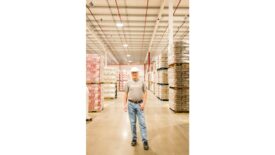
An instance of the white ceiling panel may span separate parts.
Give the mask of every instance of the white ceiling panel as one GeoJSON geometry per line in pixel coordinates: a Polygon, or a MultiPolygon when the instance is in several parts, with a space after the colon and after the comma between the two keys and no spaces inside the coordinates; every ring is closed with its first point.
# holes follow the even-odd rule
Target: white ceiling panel
{"type": "MultiPolygon", "coordinates": [[[[91,0],[87,0],[86,16],[87,26],[86,35],[87,39],[86,43],[87,53],[96,53],[104,55],[105,51],[113,55],[119,64],[127,64],[129,60],[133,61],[133,64],[143,64],[144,60],[146,56],[156,23],[162,0],[91,0]],[[124,27],[118,28],[115,24],[122,21],[124,27]],[[123,47],[123,44],[128,44],[127,48],[123,47]],[[127,53],[132,56],[127,57],[127,53]]],[[[189,39],[189,4],[188,0],[174,0],[174,41],[179,41],[185,39],[189,39]]],[[[152,42],[151,49],[152,56],[158,55],[160,53],[165,50],[168,44],[167,36],[168,22],[168,4],[166,3],[154,38],[152,42]]],[[[108,58],[108,64],[115,64],[114,60],[108,58]]]]}

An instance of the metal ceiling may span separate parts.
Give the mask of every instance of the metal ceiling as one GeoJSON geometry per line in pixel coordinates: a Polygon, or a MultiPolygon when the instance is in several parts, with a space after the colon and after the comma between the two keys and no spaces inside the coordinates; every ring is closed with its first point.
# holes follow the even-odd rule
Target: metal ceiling
{"type": "MultiPolygon", "coordinates": [[[[128,60],[132,60],[132,64],[143,64],[152,39],[150,50],[152,56],[156,56],[166,49],[168,45],[167,35],[168,31],[168,4],[167,0],[87,0],[86,9],[86,43],[87,53],[96,53],[104,55],[106,51],[108,55],[108,64],[129,64],[128,60]],[[124,27],[117,27],[116,23],[122,22],[124,27]],[[124,43],[128,45],[128,48],[123,47],[124,43]],[[161,8],[162,2],[164,3],[162,11],[161,8]],[[159,17],[159,24],[156,24],[159,17]],[[127,58],[127,54],[132,55],[127,58]],[[153,32],[156,27],[155,33],[153,32]]],[[[173,28],[174,32],[174,41],[185,40],[189,40],[189,4],[188,0],[173,0],[174,10],[173,28]]]]}

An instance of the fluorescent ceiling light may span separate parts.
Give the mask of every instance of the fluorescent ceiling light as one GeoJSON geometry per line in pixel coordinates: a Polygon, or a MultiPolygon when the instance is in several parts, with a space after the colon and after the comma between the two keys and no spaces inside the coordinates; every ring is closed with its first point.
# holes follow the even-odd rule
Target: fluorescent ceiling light
{"type": "Polygon", "coordinates": [[[123,23],[118,22],[117,24],[116,22],[116,26],[119,27],[123,27],[123,23]]]}
{"type": "Polygon", "coordinates": [[[128,44],[127,44],[122,45],[126,48],[127,46],[128,48],[128,44]]]}
{"type": "Polygon", "coordinates": [[[130,57],[132,55],[127,54],[127,57],[130,57]]]}

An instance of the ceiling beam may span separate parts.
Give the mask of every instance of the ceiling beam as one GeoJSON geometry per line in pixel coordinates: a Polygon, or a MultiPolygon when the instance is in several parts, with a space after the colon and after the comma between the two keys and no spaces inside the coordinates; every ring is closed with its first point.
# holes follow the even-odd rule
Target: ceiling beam
{"type": "MultiPolygon", "coordinates": [[[[120,14],[121,16],[130,17],[144,17],[144,14],[120,14]]],[[[95,16],[107,16],[112,17],[112,15],[112,14],[108,14],[103,13],[99,14],[92,14],[95,16]]],[[[174,17],[181,17],[186,15],[189,13],[184,13],[180,14],[174,15],[174,17]]],[[[159,15],[153,14],[147,14],[147,17],[156,17],[159,15]]],[[[168,17],[168,14],[163,14],[163,17],[168,17]]],[[[85,14],[88,16],[91,16],[91,14],[89,13],[85,14]]],[[[118,14],[114,14],[113,15],[117,15],[118,14]]]]}
{"type": "MultiPolygon", "coordinates": [[[[120,9],[146,9],[146,6],[142,7],[144,6],[119,6],[120,9]]],[[[93,6],[92,9],[94,8],[95,9],[99,8],[100,9],[108,9],[109,7],[107,6],[93,6]]],[[[148,6],[148,9],[158,9],[161,7],[157,6],[148,6]]],[[[178,9],[189,9],[189,7],[178,7],[178,9]]],[[[109,6],[111,7],[109,8],[114,8],[115,10],[116,6],[109,6]]],[[[164,7],[164,9],[168,9],[168,7],[164,7]]],[[[176,8],[175,6],[174,8],[176,8]]]]}
{"type": "MultiPolygon", "coordinates": [[[[96,20],[97,22],[104,23],[113,23],[113,21],[111,20],[105,20],[99,21],[101,20],[96,20]]],[[[136,23],[134,22],[139,23],[144,23],[144,21],[140,20],[128,20],[132,23],[136,23]]],[[[151,23],[155,23],[155,20],[148,20],[147,22],[151,23]]],[[[163,21],[160,21],[160,23],[166,23],[169,21],[165,20],[161,20],[163,21]]],[[[182,21],[174,21],[174,23],[182,23],[182,21]]],[[[122,20],[123,24],[124,23],[128,22],[126,20],[122,20]]],[[[88,22],[89,20],[90,19],[85,20],[88,22]]],[[[95,21],[93,20],[92,20],[93,22],[95,21]]]]}
{"type": "MultiPolygon", "coordinates": [[[[112,53],[108,50],[107,51],[104,44],[102,44],[102,43],[97,36],[93,30],[92,33],[94,33],[94,37],[104,51],[105,52],[107,52],[109,56],[113,59],[115,63],[119,64],[117,60],[112,53]]],[[[91,32],[89,29],[87,30],[91,32]]],[[[88,26],[88,25],[89,24],[85,25],[88,26]]]]}

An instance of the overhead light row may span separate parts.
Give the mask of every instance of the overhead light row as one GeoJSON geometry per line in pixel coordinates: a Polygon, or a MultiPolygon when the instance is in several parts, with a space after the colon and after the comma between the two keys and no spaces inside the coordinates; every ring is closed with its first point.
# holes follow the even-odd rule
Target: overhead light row
{"type": "Polygon", "coordinates": [[[123,27],[123,23],[117,22],[116,25],[118,27],[123,27]]]}
{"type": "MultiPolygon", "coordinates": [[[[120,28],[124,26],[123,23],[119,22],[117,22],[116,25],[119,29],[120,28]]],[[[128,47],[128,44],[123,44],[123,47],[126,48],[128,47]]],[[[130,57],[132,55],[127,54],[127,57],[130,57]]],[[[129,60],[128,63],[131,63],[133,61],[129,60]]]]}

